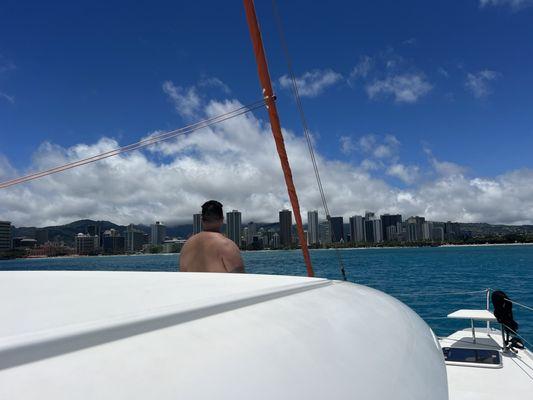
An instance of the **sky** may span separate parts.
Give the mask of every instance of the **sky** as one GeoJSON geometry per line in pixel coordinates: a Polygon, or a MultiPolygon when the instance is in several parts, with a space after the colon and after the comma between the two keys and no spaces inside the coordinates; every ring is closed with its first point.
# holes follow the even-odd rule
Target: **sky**
{"type": "MultiPolygon", "coordinates": [[[[325,3],[299,0],[278,3],[331,214],[347,217],[371,212],[426,216],[429,220],[518,224],[533,224],[533,0],[389,1],[333,1],[325,3]]],[[[231,110],[262,98],[242,3],[238,1],[177,2],[173,1],[127,2],[24,2],[5,0],[0,4],[0,182],[106,151],[231,110]]],[[[104,219],[119,223],[189,223],[204,201],[217,198],[227,210],[241,209],[244,221],[276,222],[279,210],[290,206],[265,110],[261,109],[177,139],[12,188],[0,189],[0,220],[8,220],[19,226],[43,226],[67,223],[80,218],[104,219]]],[[[290,80],[270,0],[255,1],[290,160],[305,221],[307,211],[322,207],[301,125],[290,89],[290,80]]]]}

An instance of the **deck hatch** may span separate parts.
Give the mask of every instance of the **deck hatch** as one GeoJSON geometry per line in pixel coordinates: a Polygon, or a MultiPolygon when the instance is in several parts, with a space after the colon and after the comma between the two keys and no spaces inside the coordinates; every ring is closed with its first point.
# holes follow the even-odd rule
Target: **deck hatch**
{"type": "Polygon", "coordinates": [[[444,347],[442,348],[444,356],[446,362],[457,363],[479,364],[486,365],[500,365],[501,363],[500,353],[496,350],[480,349],[448,347],[444,347]]]}

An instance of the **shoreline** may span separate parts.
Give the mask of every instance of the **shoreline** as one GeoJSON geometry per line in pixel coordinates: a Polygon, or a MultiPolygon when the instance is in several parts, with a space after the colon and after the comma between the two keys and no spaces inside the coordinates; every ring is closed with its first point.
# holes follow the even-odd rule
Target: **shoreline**
{"type": "MultiPolygon", "coordinates": [[[[370,247],[339,247],[338,249],[342,251],[353,251],[376,250],[407,249],[418,249],[429,248],[433,249],[440,248],[464,248],[487,247],[492,247],[529,246],[533,246],[533,243],[482,243],[480,244],[445,244],[437,246],[392,246],[370,247]]],[[[122,257],[136,257],[159,256],[179,256],[180,253],[150,253],[146,254],[126,254],[104,255],[71,255],[52,257],[23,257],[11,259],[0,259],[0,261],[29,260],[58,259],[73,259],[94,258],[101,257],[105,258],[122,257]]],[[[246,250],[241,250],[241,253],[255,253],[272,252],[295,251],[302,251],[298,248],[296,249],[288,249],[284,250],[278,249],[246,250]]],[[[336,249],[333,247],[328,248],[308,249],[311,251],[331,251],[336,249]]]]}

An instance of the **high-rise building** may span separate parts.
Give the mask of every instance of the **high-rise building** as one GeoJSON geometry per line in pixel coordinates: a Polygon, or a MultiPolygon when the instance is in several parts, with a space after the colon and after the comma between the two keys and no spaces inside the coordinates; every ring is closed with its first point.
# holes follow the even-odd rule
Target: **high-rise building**
{"type": "Polygon", "coordinates": [[[318,211],[314,210],[315,211],[308,211],[308,244],[311,245],[318,245],[319,243],[319,238],[318,215],[318,211]]]}
{"type": "Polygon", "coordinates": [[[235,243],[239,248],[241,245],[241,214],[238,210],[234,210],[226,213],[226,221],[227,237],[235,243]]]}
{"type": "Polygon", "coordinates": [[[280,235],[276,232],[275,231],[272,235],[271,244],[271,248],[276,249],[280,248],[281,244],[280,243],[280,235]]]}
{"type": "Polygon", "coordinates": [[[436,242],[443,242],[444,240],[444,228],[441,226],[434,226],[432,232],[432,240],[436,242]]]}
{"type": "Polygon", "coordinates": [[[103,246],[102,246],[104,253],[109,254],[123,254],[125,251],[125,238],[118,233],[115,229],[111,229],[104,232],[103,241],[103,246]]]}
{"type": "Polygon", "coordinates": [[[398,223],[402,224],[402,216],[399,214],[392,215],[390,214],[385,214],[380,216],[382,226],[382,230],[383,240],[388,241],[392,241],[396,239],[393,237],[389,237],[387,234],[388,230],[387,230],[390,226],[394,226],[396,231],[396,227],[398,223]]]}
{"type": "Polygon", "coordinates": [[[88,234],[79,233],[75,238],[76,252],[79,255],[92,255],[98,253],[99,245],[99,237],[88,234]]]}
{"type": "Polygon", "coordinates": [[[331,229],[331,241],[335,243],[336,242],[343,242],[344,240],[344,228],[343,217],[330,217],[331,229]]]}
{"type": "Polygon", "coordinates": [[[381,219],[376,218],[372,220],[373,225],[374,237],[374,241],[375,243],[379,243],[383,242],[383,234],[382,223],[381,219]]]}
{"type": "Polygon", "coordinates": [[[142,249],[144,243],[144,233],[140,230],[134,228],[133,224],[130,224],[124,232],[125,242],[125,252],[131,253],[139,251],[142,249]]]}
{"type": "Polygon", "coordinates": [[[321,245],[326,245],[331,243],[331,226],[330,222],[326,220],[319,223],[319,237],[321,245]]]}
{"type": "Polygon", "coordinates": [[[433,240],[432,239],[432,237],[433,223],[428,221],[426,221],[422,223],[422,240],[427,241],[433,240]]]}
{"type": "Polygon", "coordinates": [[[151,225],[151,245],[162,245],[165,239],[166,235],[166,226],[158,221],[156,223],[151,225]]]}
{"type": "Polygon", "coordinates": [[[99,239],[98,247],[100,247],[102,246],[103,236],[101,230],[101,226],[99,225],[88,225],[86,229],[86,233],[91,236],[97,236],[99,239]]]}
{"type": "Polygon", "coordinates": [[[253,237],[257,235],[257,227],[255,223],[253,222],[249,222],[246,227],[246,233],[245,238],[247,246],[248,245],[252,244],[253,240],[253,237]]]}
{"type": "Polygon", "coordinates": [[[193,214],[193,235],[200,233],[202,230],[202,214],[193,214]]]}
{"type": "Polygon", "coordinates": [[[369,243],[378,243],[383,241],[383,230],[382,223],[381,219],[376,217],[375,213],[367,211],[365,214],[364,222],[365,236],[365,241],[369,243]]]}
{"type": "Polygon", "coordinates": [[[354,242],[364,242],[365,240],[365,233],[364,218],[361,216],[353,216],[349,218],[350,226],[350,231],[351,241],[354,242]]]}
{"type": "Polygon", "coordinates": [[[374,226],[373,219],[369,218],[368,220],[365,216],[364,222],[365,232],[365,242],[370,243],[375,243],[374,226]]]}
{"type": "Polygon", "coordinates": [[[386,240],[391,241],[396,241],[400,240],[398,233],[398,226],[400,225],[401,227],[401,224],[395,224],[397,225],[391,225],[387,227],[385,237],[389,239],[386,240]]]}
{"type": "Polygon", "coordinates": [[[11,222],[5,221],[0,221],[0,251],[7,250],[11,249],[12,244],[11,243],[11,222]]]}
{"type": "Polygon", "coordinates": [[[290,247],[292,244],[292,212],[286,209],[279,212],[280,237],[280,243],[282,247],[290,247]]]}
{"type": "Polygon", "coordinates": [[[416,217],[411,217],[406,220],[407,224],[407,231],[408,241],[413,242],[424,240],[423,229],[423,225],[425,222],[425,217],[414,216],[416,217]]]}
{"type": "Polygon", "coordinates": [[[449,221],[444,224],[444,229],[445,239],[449,241],[452,241],[457,239],[461,237],[461,231],[459,223],[456,223],[449,221]]]}

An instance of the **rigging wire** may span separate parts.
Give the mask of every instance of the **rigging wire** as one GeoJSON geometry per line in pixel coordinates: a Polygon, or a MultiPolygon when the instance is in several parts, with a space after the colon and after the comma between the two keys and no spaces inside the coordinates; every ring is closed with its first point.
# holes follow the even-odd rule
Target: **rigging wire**
{"type": "Polygon", "coordinates": [[[121,154],[149,146],[172,138],[190,133],[247,113],[266,105],[268,98],[260,100],[219,115],[194,123],[178,129],[154,135],[144,140],[90,157],[62,165],[46,170],[34,173],[0,183],[0,189],[6,188],[67,170],[121,154]]]}
{"type": "MultiPolygon", "coordinates": [[[[289,74],[291,81],[291,88],[298,110],[311,159],[324,210],[327,220],[330,225],[330,230],[332,234],[331,225],[331,218],[326,198],[316,160],[310,132],[298,89],[293,69],[293,65],[284,32],[282,22],[276,0],[272,0],[273,11],[280,39],[286,60],[289,74]]],[[[335,246],[335,252],[338,259],[340,270],[344,281],[347,280],[345,269],[339,249],[335,246]]]]}
{"type": "Polygon", "coordinates": [[[533,308],[531,307],[517,302],[506,298],[505,300],[504,298],[504,300],[517,305],[524,308],[529,310],[532,311],[533,311],[533,308]]]}

